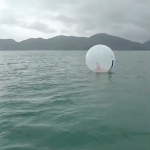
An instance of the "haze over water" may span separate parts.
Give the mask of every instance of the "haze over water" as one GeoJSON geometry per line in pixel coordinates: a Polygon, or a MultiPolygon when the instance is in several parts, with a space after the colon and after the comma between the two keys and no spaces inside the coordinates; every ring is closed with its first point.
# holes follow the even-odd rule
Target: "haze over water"
{"type": "Polygon", "coordinates": [[[86,51],[12,51],[0,51],[0,150],[92,150],[150,150],[150,93],[150,53],[144,52],[115,51],[116,61],[113,74],[107,74],[97,75],[89,71],[85,63],[85,57],[86,51]]]}

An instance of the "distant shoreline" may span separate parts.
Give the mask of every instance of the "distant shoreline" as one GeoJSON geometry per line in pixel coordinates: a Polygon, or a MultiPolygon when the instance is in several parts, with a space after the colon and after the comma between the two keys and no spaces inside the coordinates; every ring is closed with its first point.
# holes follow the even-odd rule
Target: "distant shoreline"
{"type": "Polygon", "coordinates": [[[71,51],[75,50],[78,51],[87,50],[91,48],[92,46],[96,45],[101,44],[105,45],[109,47],[113,50],[118,51],[150,51],[150,41],[143,43],[136,42],[121,38],[116,36],[110,35],[104,33],[100,33],[98,34],[93,35],[90,37],[80,37],[68,36],[64,36],[62,35],[47,39],[37,38],[33,38],[25,40],[20,42],[16,42],[15,40],[11,39],[0,39],[0,50],[20,50],[24,51],[35,50],[66,50],[71,51]]]}

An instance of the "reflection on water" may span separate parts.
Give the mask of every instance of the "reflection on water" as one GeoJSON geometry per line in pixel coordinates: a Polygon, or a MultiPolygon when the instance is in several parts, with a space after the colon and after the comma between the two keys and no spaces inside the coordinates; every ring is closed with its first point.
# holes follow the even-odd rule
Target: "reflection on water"
{"type": "Polygon", "coordinates": [[[113,77],[114,77],[115,73],[111,71],[112,72],[101,73],[93,72],[89,72],[90,77],[93,77],[91,78],[96,79],[96,81],[110,82],[111,82],[113,77]]]}

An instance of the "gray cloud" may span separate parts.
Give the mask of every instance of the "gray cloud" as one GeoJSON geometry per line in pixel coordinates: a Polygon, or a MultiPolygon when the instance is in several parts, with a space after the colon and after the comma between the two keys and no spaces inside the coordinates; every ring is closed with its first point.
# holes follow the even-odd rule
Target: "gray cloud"
{"type": "Polygon", "coordinates": [[[68,17],[64,15],[58,15],[54,17],[52,17],[55,21],[55,19],[67,24],[75,24],[76,22],[76,20],[70,17],[68,17]]]}
{"type": "Polygon", "coordinates": [[[86,36],[90,36],[93,34],[103,32],[101,33],[106,33],[111,34],[132,40],[137,41],[143,42],[150,38],[150,20],[149,18],[150,14],[150,10],[149,8],[150,4],[150,0],[105,0],[54,0],[56,1],[50,0],[21,0],[23,1],[17,0],[1,0],[3,5],[2,5],[5,12],[2,23],[10,25],[14,24],[24,28],[36,30],[45,33],[51,33],[73,35],[86,36]],[[29,20],[33,20],[30,22],[29,20]]]}
{"type": "Polygon", "coordinates": [[[150,35],[150,20],[146,18],[150,15],[149,7],[150,5],[150,1],[146,0],[142,2],[141,0],[139,4],[138,1],[128,0],[124,1],[124,0],[120,1],[116,0],[112,0],[111,2],[107,0],[103,1],[97,0],[92,0],[94,1],[90,1],[84,5],[84,4],[78,8],[77,15],[78,21],[78,28],[80,33],[88,31],[89,31],[90,34],[93,30],[93,33],[100,32],[105,32],[127,38],[132,40],[139,41],[145,41],[150,35]]]}
{"type": "Polygon", "coordinates": [[[12,16],[6,16],[5,18],[1,18],[1,24],[10,24],[8,25],[12,24],[11,25],[17,24],[17,20],[12,16]]]}
{"type": "Polygon", "coordinates": [[[9,25],[14,25],[18,23],[18,15],[16,14],[12,11],[2,11],[0,25],[4,25],[2,24],[9,25]]]}
{"type": "Polygon", "coordinates": [[[54,33],[57,31],[51,28],[46,24],[39,22],[35,21],[37,22],[34,22],[30,24],[22,24],[22,27],[35,30],[42,32],[49,33],[54,33]]]}

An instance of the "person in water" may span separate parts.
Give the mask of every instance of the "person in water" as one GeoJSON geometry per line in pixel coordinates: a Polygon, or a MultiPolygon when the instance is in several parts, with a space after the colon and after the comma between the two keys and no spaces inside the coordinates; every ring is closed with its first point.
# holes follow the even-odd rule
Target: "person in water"
{"type": "Polygon", "coordinates": [[[94,71],[98,72],[101,72],[101,68],[98,62],[96,64],[96,70],[94,71]]]}
{"type": "Polygon", "coordinates": [[[109,72],[111,70],[114,64],[113,56],[111,54],[112,62],[109,72]]]}

